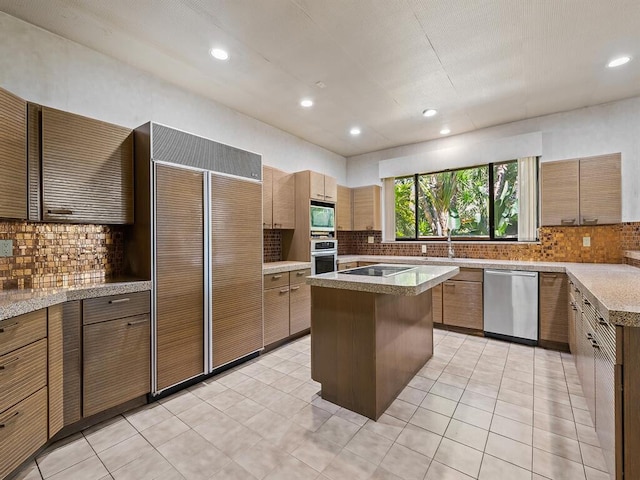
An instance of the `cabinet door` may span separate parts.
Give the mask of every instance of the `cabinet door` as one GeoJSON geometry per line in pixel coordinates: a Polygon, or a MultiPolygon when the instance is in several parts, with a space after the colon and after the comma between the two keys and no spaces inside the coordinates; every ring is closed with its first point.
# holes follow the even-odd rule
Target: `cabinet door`
{"type": "Polygon", "coordinates": [[[352,230],[353,226],[352,205],[352,192],[350,188],[344,186],[338,185],[337,190],[336,217],[336,226],[337,230],[348,231],[352,230]]]}
{"type": "Polygon", "coordinates": [[[539,280],[539,301],[540,323],[540,339],[564,344],[568,343],[567,294],[567,278],[565,274],[559,273],[540,273],[539,280]]]}
{"type": "Polygon", "coordinates": [[[211,283],[212,305],[212,326],[213,366],[218,367],[263,348],[263,320],[262,303],[263,287],[262,263],[263,251],[262,247],[260,211],[261,197],[261,185],[255,182],[211,174],[211,238],[212,278],[211,283]]]}
{"type": "Polygon", "coordinates": [[[42,189],[43,219],[47,221],[108,224],[133,224],[133,135],[130,129],[61,111],[42,107],[41,149],[42,163],[42,189]]]}
{"type": "Polygon", "coordinates": [[[8,218],[27,219],[27,214],[27,136],[27,125],[26,118],[27,106],[25,101],[0,88],[0,165],[2,165],[2,172],[0,176],[0,218],[8,218]]]}
{"type": "Polygon", "coordinates": [[[304,284],[298,284],[290,286],[290,334],[296,334],[306,329],[310,328],[311,306],[311,289],[310,285],[304,284]]]}
{"type": "MultiPolygon", "coordinates": [[[[203,174],[190,170],[164,165],[156,165],[156,279],[156,327],[157,349],[156,357],[157,387],[160,391],[204,372],[204,186],[203,174]]],[[[259,202],[255,208],[260,213],[259,202]]]]}
{"type": "Polygon", "coordinates": [[[442,283],[432,288],[432,299],[433,321],[435,323],[443,323],[443,290],[442,283]]]}
{"type": "Polygon", "coordinates": [[[591,342],[591,338],[593,338],[593,332],[586,319],[583,313],[582,320],[583,334],[581,339],[577,340],[581,343],[580,359],[581,367],[579,370],[581,374],[580,378],[584,396],[594,425],[596,421],[595,412],[595,366],[594,349],[591,342]]]}
{"type": "Polygon", "coordinates": [[[266,346],[289,336],[289,286],[284,287],[268,289],[264,291],[264,342],[266,346]]]}
{"type": "Polygon", "coordinates": [[[580,208],[581,224],[585,225],[621,223],[621,158],[620,153],[589,158],[580,160],[580,208]]]}
{"type": "Polygon", "coordinates": [[[337,198],[337,180],[333,177],[326,175],[324,177],[324,199],[329,202],[336,202],[337,198]]]}
{"type": "Polygon", "coordinates": [[[359,187],[353,189],[353,229],[357,231],[368,230],[381,230],[381,218],[380,197],[381,187],[375,186],[359,187]]]}
{"type": "Polygon", "coordinates": [[[263,228],[268,229],[273,228],[273,169],[263,165],[263,180],[262,187],[263,209],[263,228]]]}
{"type": "Polygon", "coordinates": [[[295,175],[278,170],[272,169],[273,181],[273,228],[280,229],[295,229],[295,175]]]}
{"type": "Polygon", "coordinates": [[[310,198],[316,200],[325,201],[325,175],[316,172],[310,171],[309,172],[310,198]]]}
{"type": "Polygon", "coordinates": [[[83,415],[87,417],[146,394],[150,392],[150,318],[147,314],[86,325],[83,329],[84,352],[83,357],[83,415]]]}
{"type": "Polygon", "coordinates": [[[568,160],[566,161],[542,162],[540,168],[541,200],[541,226],[566,225],[578,225],[580,220],[579,215],[579,160],[568,160]]]}
{"type": "Polygon", "coordinates": [[[616,463],[615,460],[615,445],[616,441],[615,422],[615,394],[616,390],[615,379],[615,361],[605,352],[606,346],[598,339],[600,346],[595,352],[595,363],[596,421],[595,423],[600,444],[604,458],[610,473],[615,472],[616,463]]]}
{"type": "Polygon", "coordinates": [[[480,330],[483,330],[483,291],[481,282],[459,281],[448,281],[443,283],[443,322],[444,324],[480,330]]]}

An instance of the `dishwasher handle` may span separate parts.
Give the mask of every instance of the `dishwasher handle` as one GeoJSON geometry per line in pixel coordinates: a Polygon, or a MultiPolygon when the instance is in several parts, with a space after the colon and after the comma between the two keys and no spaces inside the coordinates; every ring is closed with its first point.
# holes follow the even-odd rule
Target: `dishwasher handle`
{"type": "Polygon", "coordinates": [[[506,270],[490,270],[486,269],[484,274],[496,275],[511,276],[537,277],[537,272],[516,271],[506,270]]]}

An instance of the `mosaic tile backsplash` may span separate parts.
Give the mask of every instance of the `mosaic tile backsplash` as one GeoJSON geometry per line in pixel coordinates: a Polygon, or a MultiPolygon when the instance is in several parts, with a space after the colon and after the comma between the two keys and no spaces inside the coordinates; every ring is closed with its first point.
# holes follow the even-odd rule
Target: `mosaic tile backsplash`
{"type": "Polygon", "coordinates": [[[119,226],[32,223],[0,220],[0,240],[13,239],[14,257],[0,257],[0,289],[52,287],[70,285],[89,282],[108,277],[122,275],[124,247],[124,228],[119,226]]]}
{"type": "Polygon", "coordinates": [[[280,230],[265,229],[263,232],[263,262],[265,263],[278,261],[282,261],[282,231],[280,230]]]}
{"type": "MultiPolygon", "coordinates": [[[[640,250],[640,222],[613,225],[574,227],[540,227],[540,243],[514,243],[454,242],[455,257],[471,258],[591,263],[623,263],[623,250],[640,250]],[[591,243],[591,247],[583,247],[583,239],[589,235],[591,243]]],[[[426,256],[443,257],[447,256],[447,246],[445,242],[424,242],[427,246],[427,254],[422,254],[421,249],[422,243],[408,243],[402,242],[381,244],[381,232],[368,232],[338,232],[339,254],[373,255],[426,256]],[[374,244],[367,243],[368,236],[374,236],[374,244]]]]}

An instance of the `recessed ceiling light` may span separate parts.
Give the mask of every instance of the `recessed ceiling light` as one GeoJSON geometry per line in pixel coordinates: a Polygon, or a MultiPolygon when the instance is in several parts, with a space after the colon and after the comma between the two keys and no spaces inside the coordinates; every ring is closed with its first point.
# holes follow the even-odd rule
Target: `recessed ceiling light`
{"type": "Polygon", "coordinates": [[[356,127],[354,127],[350,129],[350,134],[354,136],[356,136],[360,134],[361,132],[360,128],[356,127]]]}
{"type": "Polygon", "coordinates": [[[437,110],[433,109],[427,109],[422,112],[423,116],[427,117],[431,117],[436,115],[437,114],[437,110]]]}
{"type": "Polygon", "coordinates": [[[220,48],[211,48],[210,53],[215,59],[222,60],[226,60],[230,57],[229,56],[228,52],[220,48]]]}
{"type": "Polygon", "coordinates": [[[607,65],[607,67],[612,68],[620,66],[626,64],[632,59],[628,56],[621,56],[610,61],[607,65]]]}
{"type": "Polygon", "coordinates": [[[313,101],[310,99],[302,99],[300,103],[301,106],[307,108],[313,106],[313,101]]]}
{"type": "Polygon", "coordinates": [[[442,135],[446,135],[450,133],[452,131],[448,128],[444,128],[440,130],[440,134],[442,135]]]}

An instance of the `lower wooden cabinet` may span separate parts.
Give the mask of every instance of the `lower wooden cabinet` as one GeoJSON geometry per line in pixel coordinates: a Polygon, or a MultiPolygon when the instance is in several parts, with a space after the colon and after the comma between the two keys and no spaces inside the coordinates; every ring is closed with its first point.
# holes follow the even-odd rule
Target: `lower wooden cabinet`
{"type": "Polygon", "coordinates": [[[432,293],[432,301],[433,323],[443,324],[443,290],[442,283],[431,289],[432,293]]]}
{"type": "Polygon", "coordinates": [[[358,267],[358,262],[348,262],[344,263],[338,263],[338,271],[350,269],[358,267]]]}
{"type": "Polygon", "coordinates": [[[45,338],[13,351],[0,357],[0,412],[4,411],[35,391],[47,385],[47,342],[45,338]]]}
{"type": "Polygon", "coordinates": [[[87,325],[84,326],[83,387],[83,413],[86,417],[146,394],[150,392],[150,316],[146,314],[87,325]]]}
{"type": "Polygon", "coordinates": [[[311,309],[310,286],[306,284],[306,277],[311,274],[309,268],[280,273],[264,275],[264,344],[269,345],[310,328],[310,313],[311,309]]]}
{"type": "Polygon", "coordinates": [[[48,436],[47,405],[47,387],[44,386],[34,393],[8,409],[0,413],[0,478],[4,478],[19,466],[31,455],[47,442],[48,436]]]}
{"type": "Polygon", "coordinates": [[[568,280],[566,274],[560,273],[547,273],[543,272],[539,274],[539,302],[540,330],[539,337],[541,341],[546,341],[567,345],[569,340],[568,336],[567,305],[567,298],[568,280]]]}
{"type": "Polygon", "coordinates": [[[290,286],[290,334],[292,335],[303,331],[310,328],[311,310],[311,286],[304,283],[290,286]]]}
{"type": "Polygon", "coordinates": [[[289,334],[289,285],[281,287],[272,288],[264,290],[264,344],[268,345],[282,339],[286,338],[289,334]]]}
{"type": "Polygon", "coordinates": [[[478,330],[484,330],[483,317],[483,283],[478,281],[455,281],[451,280],[443,283],[443,297],[442,301],[443,305],[442,323],[448,325],[478,330]]]}

